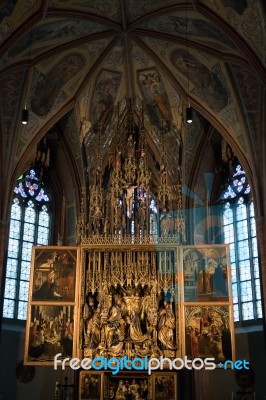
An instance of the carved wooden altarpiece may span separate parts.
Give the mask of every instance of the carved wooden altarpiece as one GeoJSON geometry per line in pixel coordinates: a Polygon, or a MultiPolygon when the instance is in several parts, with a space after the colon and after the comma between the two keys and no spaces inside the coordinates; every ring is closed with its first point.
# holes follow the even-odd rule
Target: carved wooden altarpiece
{"type": "Polygon", "coordinates": [[[82,279],[81,286],[83,290],[81,294],[79,347],[80,351],[80,357],[90,357],[94,358],[104,356],[108,358],[115,357],[119,358],[125,356],[129,359],[137,357],[157,357],[161,356],[173,358],[180,356],[180,306],[178,286],[178,249],[176,245],[166,244],[152,244],[126,243],[124,239],[124,244],[94,244],[81,246],[82,250],[82,279]]]}

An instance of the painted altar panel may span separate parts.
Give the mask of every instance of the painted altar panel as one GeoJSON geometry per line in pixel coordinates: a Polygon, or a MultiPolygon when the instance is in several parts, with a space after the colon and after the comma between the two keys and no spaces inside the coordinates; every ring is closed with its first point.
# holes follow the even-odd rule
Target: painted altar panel
{"type": "Polygon", "coordinates": [[[216,303],[212,304],[198,304],[184,306],[184,323],[182,332],[183,336],[182,340],[183,344],[183,357],[186,355],[190,360],[199,359],[203,360],[207,358],[214,358],[215,364],[223,363],[228,360],[235,360],[234,331],[234,327],[232,315],[232,311],[230,305],[220,304],[216,303]]]}
{"type": "Polygon", "coordinates": [[[47,304],[43,305],[42,304],[29,306],[26,333],[26,344],[25,349],[24,364],[29,365],[54,365],[54,358],[58,353],[62,353],[60,359],[68,357],[70,358],[74,357],[75,347],[75,309],[73,305],[57,305],[47,304]]]}
{"type": "Polygon", "coordinates": [[[183,302],[213,302],[217,301],[222,302],[229,302],[229,294],[231,286],[229,264],[228,245],[198,245],[196,246],[181,246],[181,259],[183,278],[183,302]]]}
{"type": "Polygon", "coordinates": [[[67,357],[71,358],[76,356],[77,349],[78,319],[78,307],[80,296],[79,284],[80,276],[80,248],[72,246],[33,246],[32,250],[32,254],[28,310],[24,358],[24,365],[54,365],[54,358],[56,354],[61,353],[60,359],[67,357]]]}

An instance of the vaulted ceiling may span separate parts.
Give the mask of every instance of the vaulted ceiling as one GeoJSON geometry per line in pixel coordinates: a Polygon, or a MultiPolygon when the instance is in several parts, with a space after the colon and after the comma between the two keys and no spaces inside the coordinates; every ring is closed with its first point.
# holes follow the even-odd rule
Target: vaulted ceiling
{"type": "Polygon", "coordinates": [[[259,145],[261,98],[266,81],[265,64],[265,13],[262,2],[250,0],[127,0],[2,0],[0,11],[0,79],[1,145],[2,182],[14,179],[19,171],[21,159],[26,156],[43,135],[57,123],[61,124],[77,163],[82,169],[82,158],[80,152],[80,141],[84,140],[87,147],[88,163],[93,164],[95,156],[91,150],[95,144],[95,128],[99,123],[103,134],[103,147],[107,152],[116,130],[117,104],[123,104],[124,98],[136,98],[143,102],[145,113],[145,123],[151,144],[155,149],[158,142],[158,127],[162,122],[170,125],[173,134],[169,139],[171,149],[175,132],[182,132],[185,141],[186,163],[188,170],[200,131],[211,125],[222,134],[231,145],[245,157],[247,165],[256,152],[259,145]],[[185,137],[184,109],[189,102],[195,111],[195,124],[189,128],[190,136],[185,137]],[[25,106],[30,110],[30,120],[28,126],[21,126],[21,111],[25,106]]]}

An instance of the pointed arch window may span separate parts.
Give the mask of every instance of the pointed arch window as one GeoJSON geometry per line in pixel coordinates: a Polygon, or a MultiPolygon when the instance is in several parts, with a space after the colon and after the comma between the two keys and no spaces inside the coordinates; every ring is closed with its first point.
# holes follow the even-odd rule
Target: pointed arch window
{"type": "Polygon", "coordinates": [[[14,190],[13,202],[11,208],[11,214],[7,258],[3,312],[3,318],[9,318],[23,320],[27,318],[27,307],[30,273],[31,252],[33,245],[49,245],[51,222],[51,197],[43,183],[40,172],[37,168],[31,168],[30,171],[20,177],[14,190]]]}
{"type": "Polygon", "coordinates": [[[223,204],[223,224],[224,242],[230,245],[230,257],[232,281],[232,290],[234,313],[234,321],[240,321],[257,320],[262,318],[262,311],[260,281],[258,251],[254,206],[251,196],[251,189],[245,172],[238,160],[234,156],[234,161],[231,165],[221,197],[223,204]]]}

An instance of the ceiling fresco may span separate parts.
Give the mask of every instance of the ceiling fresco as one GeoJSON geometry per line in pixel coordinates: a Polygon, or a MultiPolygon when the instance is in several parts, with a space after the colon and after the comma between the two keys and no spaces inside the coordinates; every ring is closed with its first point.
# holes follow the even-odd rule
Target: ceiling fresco
{"type": "MultiPolygon", "coordinates": [[[[203,136],[203,126],[212,125],[236,148],[244,154],[247,160],[252,158],[251,136],[256,138],[258,128],[256,111],[258,102],[257,94],[266,82],[265,65],[265,39],[263,2],[251,0],[196,0],[192,1],[156,0],[50,0],[46,1],[4,0],[0,13],[0,63],[1,129],[4,134],[2,159],[14,160],[14,164],[6,173],[11,175],[15,165],[33,142],[37,142],[50,128],[64,117],[64,126],[70,127],[67,136],[70,143],[86,142],[88,166],[95,161],[95,141],[100,130],[102,152],[107,157],[117,131],[118,110],[125,99],[137,99],[144,111],[144,125],[148,142],[156,164],[160,156],[160,129],[169,131],[167,148],[169,171],[175,170],[174,152],[178,152],[178,142],[171,146],[174,138],[181,133],[188,148],[188,157],[195,150],[200,140],[186,139],[188,129],[184,120],[185,107],[190,103],[199,117],[196,128],[190,128],[198,138],[203,136]],[[19,111],[14,116],[14,109],[23,109],[26,103],[31,118],[27,127],[21,127],[19,111]],[[70,122],[65,122],[71,110],[70,122]]],[[[190,162],[186,160],[188,174],[190,162]]],[[[73,158],[77,158],[76,148],[73,158]]],[[[174,172],[169,172],[174,180],[174,172]]]]}

